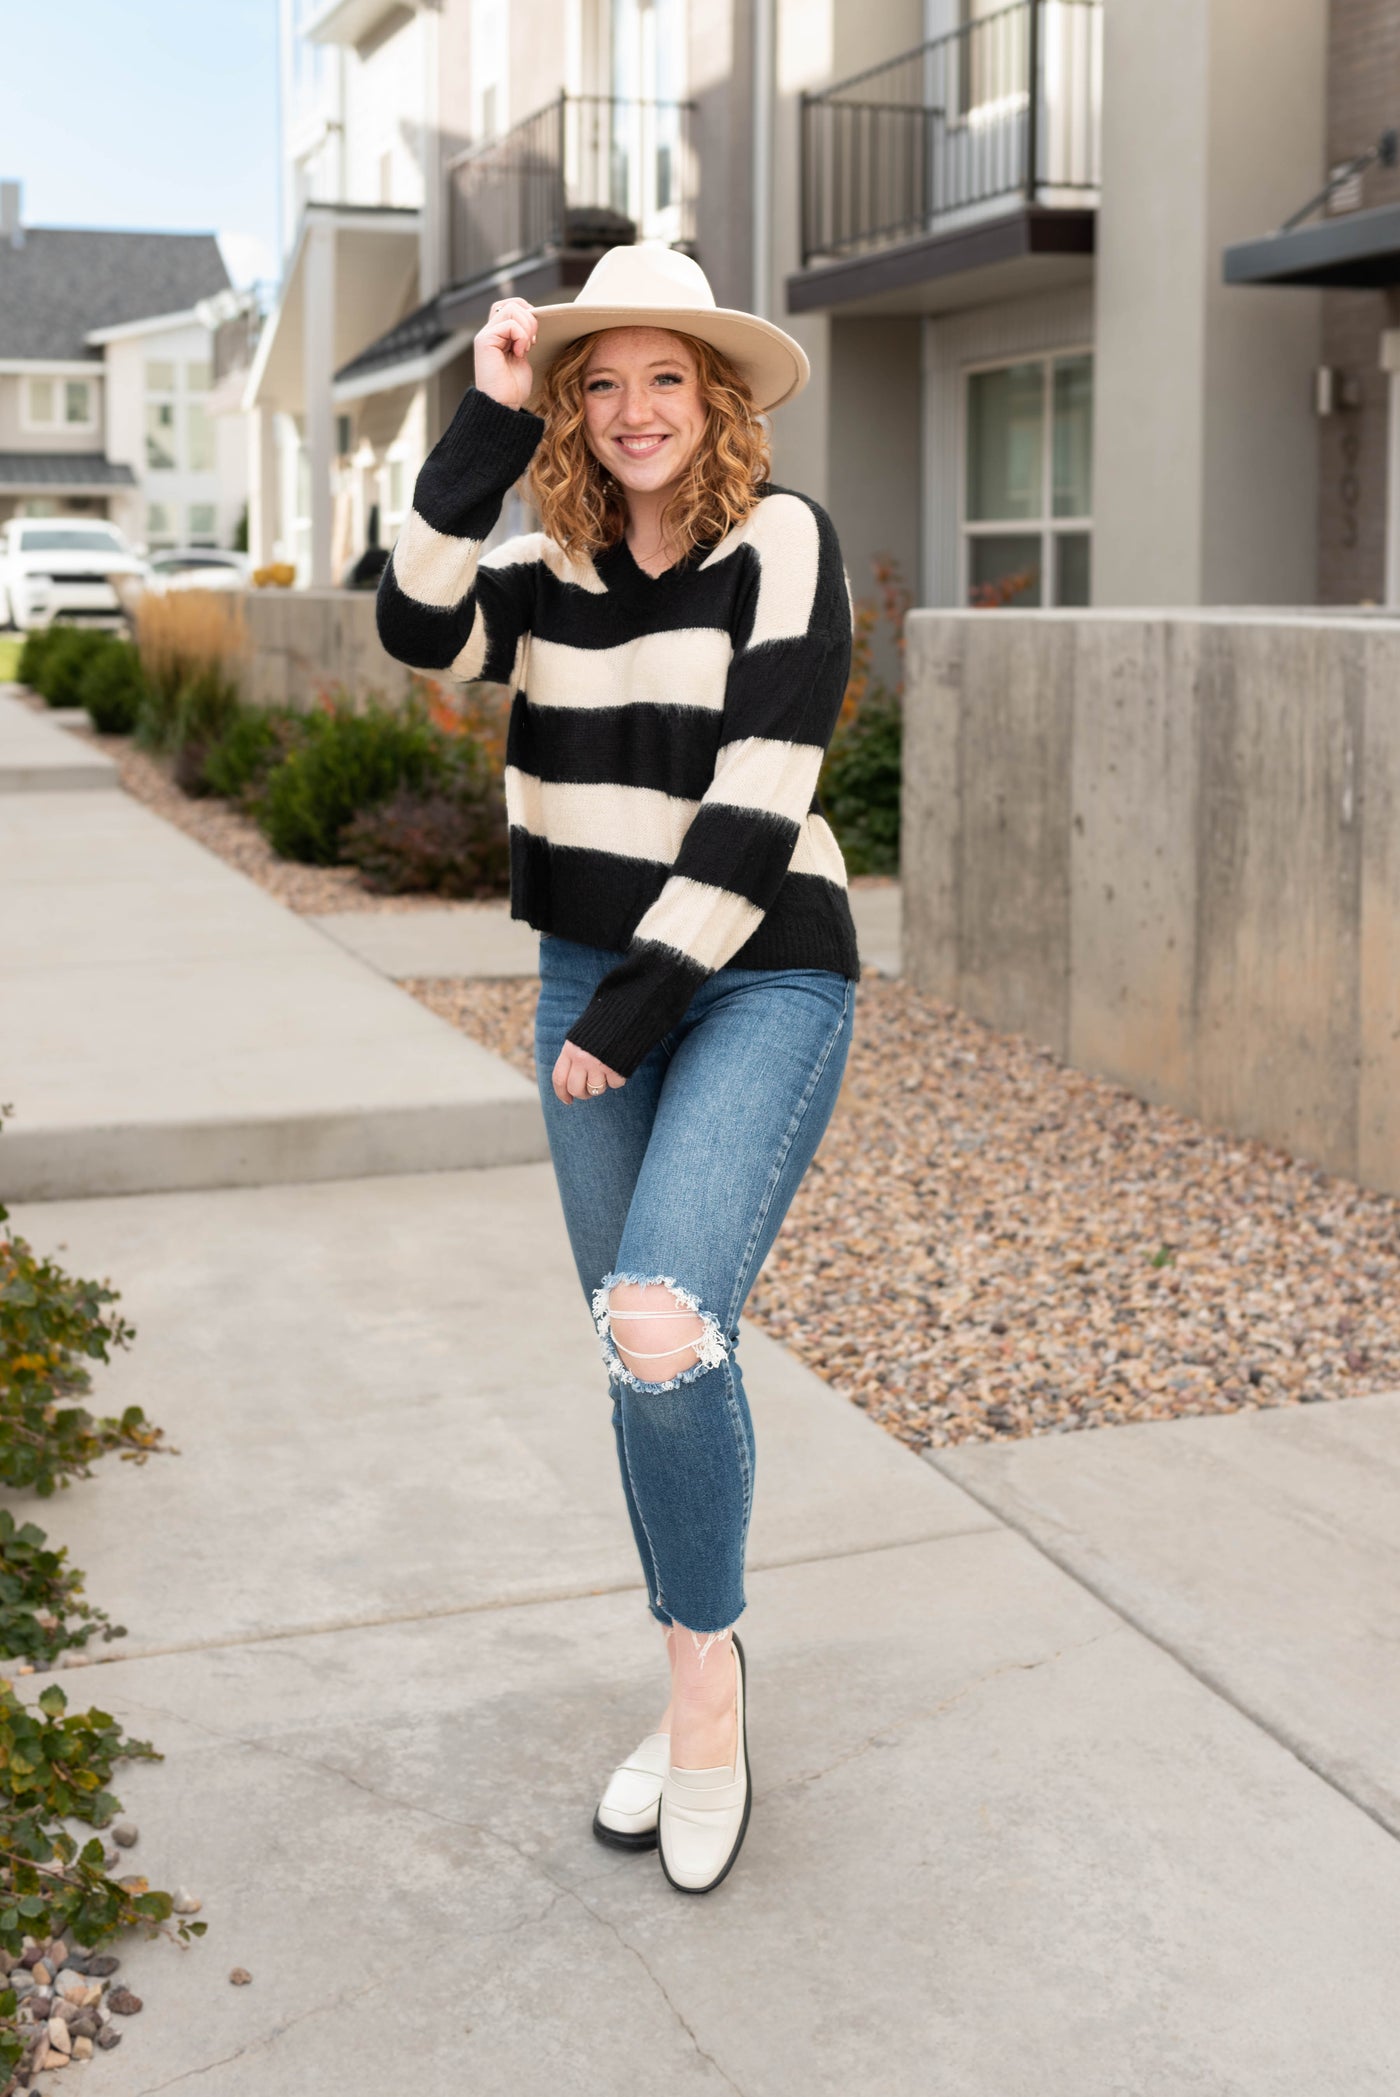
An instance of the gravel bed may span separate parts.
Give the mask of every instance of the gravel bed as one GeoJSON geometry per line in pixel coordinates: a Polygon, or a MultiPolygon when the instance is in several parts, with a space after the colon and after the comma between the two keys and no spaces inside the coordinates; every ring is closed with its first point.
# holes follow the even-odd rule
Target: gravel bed
{"type": "MultiPolygon", "coordinates": [[[[1022,1038],[998,1034],[932,998],[867,972],[861,986],[855,1043],[834,1121],[750,1300],[747,1315],[912,1448],[1333,1399],[1400,1386],[1400,1200],[1359,1188],[1259,1143],[1231,1137],[1070,1068],[1022,1038]]],[[[530,1077],[535,983],[417,980],[403,987],[530,1077]]]]}

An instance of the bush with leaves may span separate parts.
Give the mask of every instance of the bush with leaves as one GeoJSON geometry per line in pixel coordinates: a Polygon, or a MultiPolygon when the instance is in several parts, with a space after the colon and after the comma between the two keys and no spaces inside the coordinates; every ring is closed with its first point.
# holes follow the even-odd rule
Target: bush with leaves
{"type": "Polygon", "coordinates": [[[100,630],[59,624],[51,628],[52,637],[41,659],[37,689],[50,707],[79,707],[82,703],[82,679],[89,665],[100,654],[116,645],[115,638],[100,630]]]}
{"type": "Polygon", "coordinates": [[[254,810],[268,775],[304,740],[308,715],[290,706],[260,707],[244,703],[237,707],[216,739],[206,748],[201,766],[199,791],[226,798],[248,811],[254,810]]]}
{"type": "Polygon", "coordinates": [[[105,734],[126,735],[133,732],[146,692],[138,653],[130,642],[113,638],[106,647],[93,653],[83,665],[77,688],[79,700],[97,730],[105,734]]]}
{"type": "MultiPolygon", "coordinates": [[[[109,1360],[111,1350],[129,1345],[135,1329],[103,1307],[117,1300],[117,1292],[100,1283],[74,1278],[7,1229],[8,1210],[0,1203],[0,1484],[49,1496],[74,1475],[89,1476],[92,1461],[113,1449],[138,1463],[162,1445],[162,1431],[150,1424],[140,1406],[128,1406],[119,1418],[95,1416],[80,1402],[92,1385],[87,1361],[109,1360]]],[[[0,1106],[0,1127],[12,1109],[0,1106]]]]}
{"type": "MultiPolygon", "coordinates": [[[[45,1686],[34,1707],[23,1704],[8,1681],[0,1679],[0,1947],[13,1959],[21,1954],[26,1936],[38,1942],[56,1938],[90,1951],[128,1928],[185,1940],[205,1934],[206,1923],[179,1918],[171,1928],[175,1897],[136,1874],[118,1881],[107,1874],[99,1835],[81,1843],[63,1823],[74,1821],[95,1829],[105,1829],[121,1809],[120,1801],[107,1787],[117,1760],[161,1758],[149,1743],[125,1736],[115,1718],[98,1708],[69,1714],[65,1693],[56,1684],[45,1686]]],[[[18,2023],[15,1991],[0,1991],[0,2066],[11,2075],[24,2063],[33,2066],[43,2042],[43,2025],[32,2030],[18,2023]]]]}
{"type": "Polygon", "coordinates": [[[174,752],[174,779],[186,794],[197,796],[210,791],[203,776],[207,757],[230,727],[242,707],[237,683],[216,664],[206,665],[182,686],[177,699],[171,741],[174,752]]]}
{"type": "Polygon", "coordinates": [[[340,858],[359,867],[366,886],[375,893],[433,892],[452,898],[484,899],[508,893],[510,865],[509,831],[501,782],[484,750],[465,740],[451,747],[449,775],[440,786],[423,791],[402,787],[383,802],[355,816],[340,834],[340,858]]]}
{"type": "Polygon", "coordinates": [[[855,603],[851,668],[840,717],[818,779],[818,797],[852,874],[897,875],[899,867],[902,741],[904,626],[911,599],[894,558],[878,555],[872,563],[879,593],[877,602],[861,599],[855,603]],[[873,676],[873,640],[882,617],[891,627],[891,646],[897,668],[892,687],[873,676]]]}
{"type": "Polygon", "coordinates": [[[342,696],[308,715],[305,737],[268,776],[257,809],[257,821],[275,850],[287,859],[330,866],[339,860],[341,834],[355,815],[384,801],[400,787],[422,791],[439,784],[448,775],[447,739],[416,701],[399,711],[373,701],[360,711],[342,696]]]}
{"type": "Polygon", "coordinates": [[[84,1575],[68,1563],[66,1548],[49,1548],[46,1533],[31,1523],[17,1524],[8,1509],[0,1508],[0,1654],[45,1666],[51,1665],[63,1651],[80,1649],[99,1633],[105,1642],[125,1635],[125,1626],[113,1625],[107,1615],[83,1598],[84,1575]]]}
{"type": "Polygon", "coordinates": [[[19,683],[42,696],[43,666],[55,635],[63,630],[50,625],[33,629],[27,632],[20,650],[16,674],[19,683]]]}

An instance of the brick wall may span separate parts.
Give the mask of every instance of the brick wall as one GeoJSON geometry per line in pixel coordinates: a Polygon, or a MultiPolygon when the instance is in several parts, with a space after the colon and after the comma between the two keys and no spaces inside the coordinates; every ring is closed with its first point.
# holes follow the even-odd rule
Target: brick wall
{"type": "MultiPolygon", "coordinates": [[[[1319,599],[1325,604],[1379,601],[1383,595],[1387,413],[1387,380],[1378,367],[1380,331],[1400,322],[1400,302],[1394,293],[1333,293],[1324,298],[1323,361],[1360,382],[1361,406],[1320,420],[1319,599]]],[[[1328,166],[1334,166],[1367,149],[1386,126],[1400,121],[1400,0],[1331,0],[1327,94],[1328,166]]],[[[1400,170],[1374,167],[1363,176],[1362,208],[1400,201],[1400,170]]]]}

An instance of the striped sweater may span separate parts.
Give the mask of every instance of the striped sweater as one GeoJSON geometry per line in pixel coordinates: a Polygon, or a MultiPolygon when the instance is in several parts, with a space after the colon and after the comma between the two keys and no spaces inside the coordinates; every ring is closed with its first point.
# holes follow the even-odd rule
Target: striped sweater
{"type": "Polygon", "coordinates": [[[502,683],[512,692],[505,785],[510,830],[512,914],[540,930],[621,953],[568,1037],[626,1078],[681,1018],[698,986],[718,968],[859,970],[842,854],[816,802],[816,778],[847,687],[852,641],[852,599],[833,525],[816,501],[770,483],[743,523],[654,578],[637,565],[624,540],[596,557],[569,557],[544,533],[516,536],[481,555],[508,490],[526,468],[546,424],[472,386],[418,476],[413,504],[378,586],[378,633],[390,655],[422,670],[502,683]]]}

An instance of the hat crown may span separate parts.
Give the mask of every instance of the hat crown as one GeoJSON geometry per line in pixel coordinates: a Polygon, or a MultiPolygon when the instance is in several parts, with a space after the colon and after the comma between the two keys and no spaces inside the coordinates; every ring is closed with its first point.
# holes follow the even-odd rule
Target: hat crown
{"type": "Polygon", "coordinates": [[[693,258],[661,241],[651,240],[609,248],[599,260],[575,296],[575,307],[654,309],[658,307],[685,310],[716,307],[714,293],[702,268],[693,258]]]}

